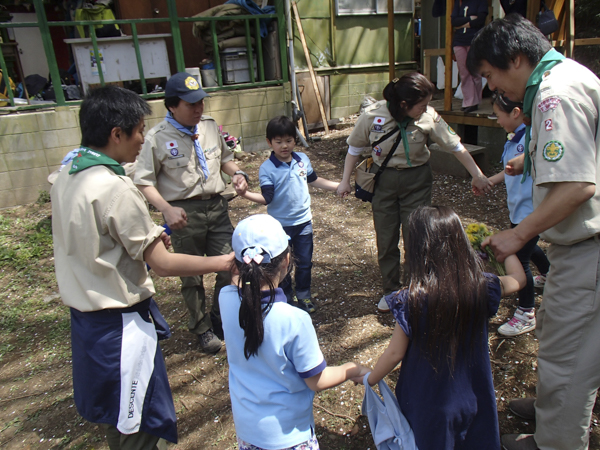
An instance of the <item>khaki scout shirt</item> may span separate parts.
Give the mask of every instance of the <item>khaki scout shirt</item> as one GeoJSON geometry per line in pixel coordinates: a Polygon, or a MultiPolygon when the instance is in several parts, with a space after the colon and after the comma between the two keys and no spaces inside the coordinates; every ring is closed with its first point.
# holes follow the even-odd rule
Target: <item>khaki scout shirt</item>
{"type": "MultiPolygon", "coordinates": [[[[572,60],[567,59],[552,68],[544,74],[534,101],[532,116],[532,136],[529,148],[532,161],[533,193],[534,208],[540,204],[554,183],[565,182],[589,182],[598,186],[600,174],[600,80],[588,69],[572,60]]],[[[600,233],[600,193],[597,188],[595,195],[560,223],[542,233],[541,237],[550,242],[563,245],[570,245],[589,238],[600,233]]]]}
{"type": "MultiPolygon", "coordinates": [[[[423,165],[430,159],[430,153],[426,144],[428,136],[439,145],[441,149],[450,152],[454,151],[460,143],[460,139],[455,132],[432,107],[428,106],[426,112],[417,119],[410,122],[407,127],[407,136],[409,143],[409,157],[412,167],[423,165]]],[[[393,130],[397,125],[386,106],[386,101],[382,100],[374,104],[359,117],[353,130],[347,141],[348,145],[359,148],[369,147],[387,133],[393,130]]],[[[373,149],[371,155],[376,164],[381,165],[385,159],[400,131],[394,134],[373,149]]],[[[400,142],[393,156],[388,163],[387,167],[394,168],[409,168],[406,158],[403,143],[400,142]]]]}
{"type": "Polygon", "coordinates": [[[203,116],[198,125],[199,142],[206,158],[210,176],[205,180],[190,136],[176,129],[168,122],[163,121],[154,127],[147,133],[144,144],[136,162],[134,181],[135,185],[149,185],[154,186],[166,201],[182,200],[205,194],[219,194],[225,190],[226,184],[221,174],[221,166],[227,162],[233,159],[233,154],[227,146],[214,120],[208,116],[203,116]]]}
{"type": "Polygon", "coordinates": [[[146,200],[128,177],[117,175],[105,166],[96,166],[69,176],[70,163],[59,175],[51,190],[54,250],[56,275],[62,300],[68,306],[83,312],[95,311],[110,308],[125,308],[145,300],[153,295],[155,291],[143,259],[145,249],[160,236],[164,229],[154,224],[149,215],[146,200]]]}

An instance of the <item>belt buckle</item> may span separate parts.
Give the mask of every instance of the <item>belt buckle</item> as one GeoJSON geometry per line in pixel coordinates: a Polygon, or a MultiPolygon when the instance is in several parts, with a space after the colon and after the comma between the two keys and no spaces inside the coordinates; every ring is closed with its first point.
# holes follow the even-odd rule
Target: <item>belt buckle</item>
{"type": "Polygon", "coordinates": [[[212,194],[202,194],[201,199],[204,200],[210,200],[212,198],[212,194]]]}

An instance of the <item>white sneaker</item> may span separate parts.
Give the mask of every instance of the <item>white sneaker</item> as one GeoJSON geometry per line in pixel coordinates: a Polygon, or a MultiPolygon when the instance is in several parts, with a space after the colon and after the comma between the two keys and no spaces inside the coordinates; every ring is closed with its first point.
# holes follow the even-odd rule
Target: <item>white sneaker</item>
{"type": "Polygon", "coordinates": [[[536,288],[542,288],[545,286],[546,280],[546,275],[538,275],[533,278],[534,286],[536,288]]]}
{"type": "Polygon", "coordinates": [[[380,300],[378,303],[377,307],[380,312],[389,312],[390,310],[390,309],[385,299],[385,294],[380,300]]]}
{"type": "Polygon", "coordinates": [[[535,314],[533,310],[530,312],[526,312],[518,308],[517,308],[512,319],[498,328],[498,333],[504,336],[511,337],[517,336],[533,330],[536,328],[536,323],[535,314]]]}

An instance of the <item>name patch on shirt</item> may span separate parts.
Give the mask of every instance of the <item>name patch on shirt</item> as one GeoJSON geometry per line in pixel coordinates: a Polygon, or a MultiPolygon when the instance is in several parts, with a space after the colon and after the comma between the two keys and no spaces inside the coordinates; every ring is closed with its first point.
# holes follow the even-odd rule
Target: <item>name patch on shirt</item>
{"type": "Polygon", "coordinates": [[[562,100],[558,97],[554,96],[547,98],[540,102],[537,106],[539,110],[543,113],[547,112],[547,111],[556,109],[562,100]]]}
{"type": "Polygon", "coordinates": [[[553,128],[553,124],[552,119],[546,119],[544,122],[546,132],[547,131],[551,131],[553,128]]]}
{"type": "Polygon", "coordinates": [[[552,140],[554,141],[550,141],[544,146],[542,154],[547,161],[554,162],[559,160],[563,157],[564,153],[564,148],[563,144],[558,141],[552,140]]]}

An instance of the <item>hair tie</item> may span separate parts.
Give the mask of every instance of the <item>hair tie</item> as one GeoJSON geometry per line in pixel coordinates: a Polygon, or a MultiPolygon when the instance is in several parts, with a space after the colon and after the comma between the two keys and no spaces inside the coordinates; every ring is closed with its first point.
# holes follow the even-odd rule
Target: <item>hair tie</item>
{"type": "Polygon", "coordinates": [[[399,80],[399,78],[394,78],[392,81],[392,83],[396,84],[399,80]]]}
{"type": "Polygon", "coordinates": [[[246,285],[251,285],[251,282],[245,282],[246,285]]]}

